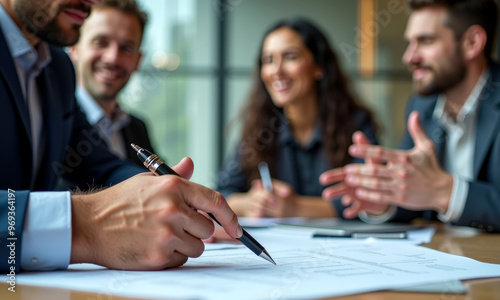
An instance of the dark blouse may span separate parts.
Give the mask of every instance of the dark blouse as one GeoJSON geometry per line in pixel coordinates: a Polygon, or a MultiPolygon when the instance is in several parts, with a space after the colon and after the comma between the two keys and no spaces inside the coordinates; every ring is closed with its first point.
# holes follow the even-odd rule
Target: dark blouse
{"type": "MultiPolygon", "coordinates": [[[[285,124],[278,133],[277,148],[277,156],[274,161],[275,165],[276,174],[271,174],[271,177],[285,182],[291,185],[296,194],[304,196],[315,196],[320,197],[322,192],[326,187],[319,184],[319,177],[321,173],[338,166],[331,166],[326,156],[323,152],[322,131],[317,125],[312,138],[308,145],[302,146],[296,141],[288,124],[285,124]]],[[[226,198],[233,193],[243,193],[248,191],[250,187],[248,183],[248,174],[240,168],[241,149],[239,146],[236,152],[225,164],[222,170],[219,174],[217,190],[223,194],[226,198]]],[[[373,144],[377,143],[373,125],[366,118],[359,118],[358,129],[362,131],[373,144]]],[[[332,202],[340,216],[343,208],[339,200],[332,202]]],[[[358,159],[354,159],[353,162],[362,162],[358,159]]]]}

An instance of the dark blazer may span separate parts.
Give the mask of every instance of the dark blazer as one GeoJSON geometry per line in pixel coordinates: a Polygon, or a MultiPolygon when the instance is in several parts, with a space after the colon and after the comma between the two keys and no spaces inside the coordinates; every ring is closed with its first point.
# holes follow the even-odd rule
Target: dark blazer
{"type": "Polygon", "coordinates": [[[125,145],[125,149],[127,149],[127,158],[131,161],[143,167],[143,163],[138,159],[136,152],[130,145],[132,143],[136,144],[148,150],[153,153],[155,153],[150,141],[146,126],[143,121],[131,115],[130,116],[131,120],[129,124],[121,130],[123,138],[125,145]]]}
{"type": "MultiPolygon", "coordinates": [[[[500,66],[493,63],[490,67],[490,74],[481,96],[478,110],[473,170],[473,179],[469,184],[469,191],[462,216],[454,224],[483,228],[489,231],[500,232],[500,66]]],[[[444,131],[432,116],[437,100],[437,95],[426,97],[419,97],[415,96],[411,98],[407,107],[406,120],[411,111],[420,111],[420,120],[426,131],[435,144],[438,157],[441,164],[446,140],[444,131]]],[[[408,221],[416,217],[434,218],[436,214],[428,211],[411,211],[399,209],[394,221],[408,221]]],[[[415,146],[407,130],[401,145],[401,149],[410,149],[415,146]]]]}
{"type": "Polygon", "coordinates": [[[124,162],[109,152],[107,147],[79,109],[74,96],[75,88],[75,78],[73,66],[67,55],[57,47],[50,47],[52,60],[37,78],[43,115],[45,140],[42,163],[38,174],[32,178],[32,141],[29,114],[23,95],[14,63],[4,37],[0,32],[0,138],[1,142],[0,153],[0,244],[5,246],[0,247],[0,270],[7,270],[11,265],[7,263],[10,250],[6,247],[7,237],[16,237],[15,264],[18,272],[20,263],[20,251],[24,219],[30,191],[50,190],[54,188],[58,176],[62,176],[76,182],[86,182],[93,181],[98,184],[110,185],[118,182],[145,170],[128,162],[124,162]],[[9,211],[7,189],[15,190],[15,223],[14,230],[9,230],[7,217],[9,211]],[[9,232],[13,232],[15,236],[9,236],[9,232]]]}

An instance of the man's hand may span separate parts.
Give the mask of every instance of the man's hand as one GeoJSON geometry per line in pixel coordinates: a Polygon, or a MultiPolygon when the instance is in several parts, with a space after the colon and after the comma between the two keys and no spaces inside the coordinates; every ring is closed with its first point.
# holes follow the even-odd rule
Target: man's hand
{"type": "Polygon", "coordinates": [[[451,175],[443,171],[438,162],[433,142],[429,139],[418,120],[419,116],[417,112],[411,112],[408,121],[408,130],[414,141],[415,145],[413,149],[405,151],[401,150],[392,150],[377,146],[361,145],[354,145],[350,147],[349,151],[352,156],[362,158],[375,160],[388,163],[384,165],[359,165],[354,164],[346,166],[343,171],[345,185],[349,188],[354,188],[354,194],[356,198],[378,204],[391,204],[414,210],[431,209],[442,212],[447,211],[453,185],[453,179],[451,175]]]}
{"type": "MultiPolygon", "coordinates": [[[[177,176],[170,175],[158,176],[148,173],[144,173],[135,176],[121,183],[97,193],[88,195],[72,195],[72,242],[71,263],[86,262],[94,263],[115,269],[142,270],[155,270],[179,266],[185,263],[189,257],[199,257],[205,249],[201,239],[209,238],[214,232],[214,223],[194,209],[212,213],[218,220],[232,238],[240,237],[242,232],[235,215],[221,194],[177,176]]],[[[181,176],[189,178],[193,170],[193,165],[191,159],[184,159],[174,168],[181,176]]]]}
{"type": "MultiPolygon", "coordinates": [[[[323,191],[322,196],[325,200],[330,200],[342,196],[342,204],[346,207],[343,212],[343,216],[348,219],[354,218],[358,216],[359,212],[364,211],[374,215],[378,215],[386,211],[389,206],[385,204],[379,204],[368,201],[363,201],[355,196],[355,187],[350,186],[343,182],[346,175],[345,168],[337,168],[324,172],[319,179],[321,184],[326,185],[330,185],[334,183],[341,182],[331,187],[327,188],[323,191]]],[[[353,134],[353,143],[356,145],[371,145],[370,141],[362,132],[358,131],[353,134]]],[[[374,158],[365,158],[365,164],[369,165],[374,164],[382,164],[374,158]]]]}

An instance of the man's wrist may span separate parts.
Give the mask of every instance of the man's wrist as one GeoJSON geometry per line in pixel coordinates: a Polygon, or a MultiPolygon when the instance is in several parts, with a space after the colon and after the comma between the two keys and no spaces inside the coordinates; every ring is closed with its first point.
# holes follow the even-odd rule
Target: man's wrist
{"type": "Polygon", "coordinates": [[[464,179],[456,175],[452,175],[453,181],[453,186],[451,194],[449,197],[446,210],[439,212],[438,217],[442,222],[446,223],[455,221],[462,215],[467,199],[469,188],[469,183],[464,179]]]}
{"type": "Polygon", "coordinates": [[[92,217],[91,212],[93,211],[92,204],[90,200],[91,195],[71,195],[72,232],[71,263],[94,262],[93,255],[96,249],[93,249],[92,244],[92,236],[98,234],[98,232],[93,232],[91,224],[92,217]]]}
{"type": "Polygon", "coordinates": [[[454,184],[454,180],[453,176],[447,173],[445,173],[444,179],[443,179],[441,187],[442,192],[440,194],[442,195],[437,199],[441,199],[435,202],[437,202],[437,207],[433,208],[437,211],[443,214],[445,214],[449,209],[450,200],[452,196],[454,184]]]}

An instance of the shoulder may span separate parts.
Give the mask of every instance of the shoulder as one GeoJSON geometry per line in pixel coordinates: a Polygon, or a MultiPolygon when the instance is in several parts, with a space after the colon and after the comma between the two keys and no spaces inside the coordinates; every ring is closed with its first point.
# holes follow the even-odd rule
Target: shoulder
{"type": "Polygon", "coordinates": [[[489,64],[490,72],[492,74],[496,77],[499,77],[500,75],[500,64],[495,62],[493,62],[489,64]]]}
{"type": "Polygon", "coordinates": [[[58,81],[60,88],[64,88],[64,86],[71,88],[74,93],[75,81],[76,83],[75,72],[72,62],[66,52],[62,49],[58,47],[50,45],[49,47],[52,59],[50,63],[47,65],[46,70],[50,72],[53,72],[58,81]],[[62,81],[65,84],[61,84],[62,81]]]}
{"type": "Polygon", "coordinates": [[[415,95],[411,95],[408,101],[407,108],[407,113],[405,114],[409,115],[409,113],[413,111],[417,111],[423,116],[428,115],[432,115],[436,105],[438,97],[438,95],[423,96],[417,95],[413,94],[415,95]]]}
{"type": "Polygon", "coordinates": [[[56,67],[62,67],[66,68],[71,67],[69,68],[73,69],[73,65],[68,55],[62,48],[51,45],[49,45],[50,52],[51,54],[52,60],[49,66],[56,67]]]}
{"type": "Polygon", "coordinates": [[[144,130],[146,130],[147,127],[144,121],[141,119],[133,115],[128,114],[130,118],[130,120],[129,127],[136,128],[140,128],[144,130]]]}
{"type": "Polygon", "coordinates": [[[133,115],[129,114],[128,114],[130,118],[131,122],[138,124],[143,124],[141,125],[145,126],[145,122],[143,121],[139,118],[133,115]]]}

